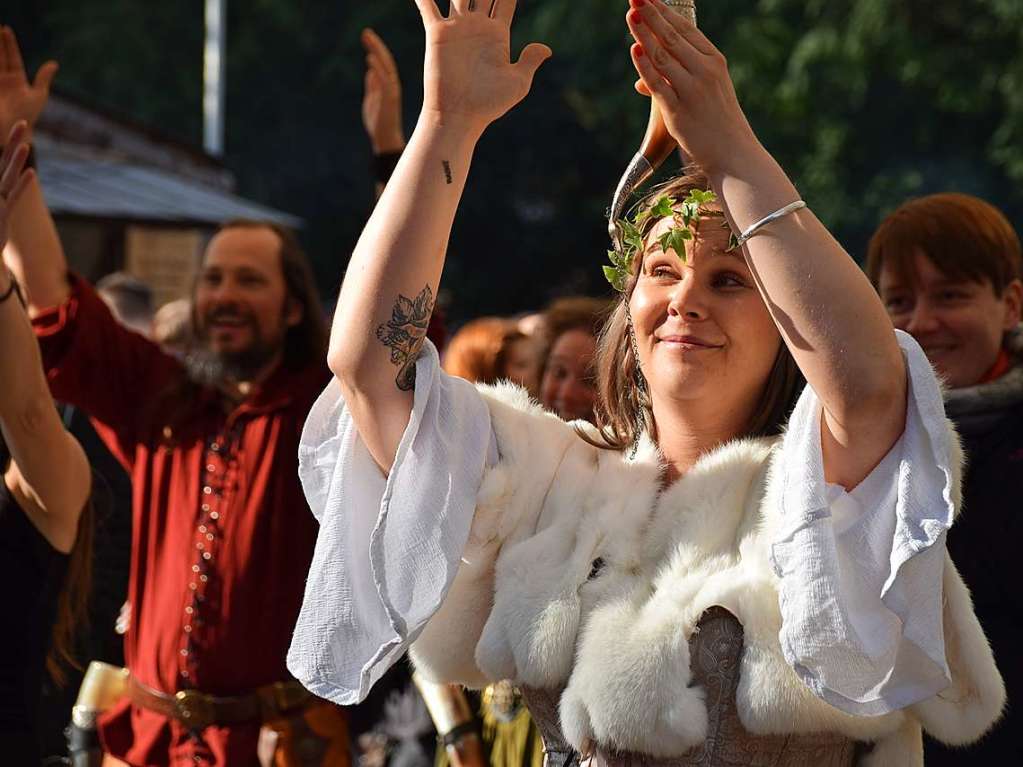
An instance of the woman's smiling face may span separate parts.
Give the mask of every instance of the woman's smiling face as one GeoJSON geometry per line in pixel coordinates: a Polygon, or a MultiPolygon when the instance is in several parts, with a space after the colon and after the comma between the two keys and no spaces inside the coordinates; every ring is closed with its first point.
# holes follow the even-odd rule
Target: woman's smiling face
{"type": "Polygon", "coordinates": [[[902,275],[888,262],[882,266],[879,283],[879,292],[895,327],[910,333],[920,344],[934,367],[951,389],[976,385],[997,361],[1005,333],[1019,323],[1022,288],[1018,280],[1013,280],[999,296],[989,279],[979,281],[949,278],[921,251],[916,251],[910,268],[902,275]]]}
{"type": "Polygon", "coordinates": [[[541,403],[564,420],[593,420],[596,391],[594,383],[593,364],[597,340],[586,330],[576,328],[567,330],[556,338],[550,350],[541,385],[541,403]]]}
{"type": "Polygon", "coordinates": [[[670,218],[660,220],[646,237],[646,249],[629,305],[637,341],[640,364],[656,406],[658,400],[706,402],[716,407],[743,408],[752,413],[769,376],[782,341],[740,249],[727,254],[728,234],[719,217],[702,218],[695,238],[687,243],[688,253],[684,263],[672,249],[664,253],[657,239],[674,224],[670,218]]]}

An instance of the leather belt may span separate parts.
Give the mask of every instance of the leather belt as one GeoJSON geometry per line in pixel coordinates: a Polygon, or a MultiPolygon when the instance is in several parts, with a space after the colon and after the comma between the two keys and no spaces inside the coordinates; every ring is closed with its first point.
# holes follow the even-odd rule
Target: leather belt
{"type": "Polygon", "coordinates": [[[177,720],[190,729],[200,730],[212,725],[227,725],[254,722],[265,722],[279,717],[303,706],[314,697],[296,681],[279,682],[259,688],[249,695],[225,697],[214,696],[197,690],[189,689],[170,694],[153,689],[130,676],[128,684],[129,697],[134,705],[145,708],[177,720]]]}

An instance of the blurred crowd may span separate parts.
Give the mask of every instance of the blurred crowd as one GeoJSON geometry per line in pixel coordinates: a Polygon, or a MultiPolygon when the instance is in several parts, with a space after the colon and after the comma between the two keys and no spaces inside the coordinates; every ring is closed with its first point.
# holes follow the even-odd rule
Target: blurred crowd
{"type": "MultiPolygon", "coordinates": [[[[473,767],[538,767],[543,746],[511,683],[476,692],[430,685],[399,664],[359,707],[340,708],[302,688],[286,671],[285,657],[316,542],[316,527],[298,480],[299,439],[307,413],[330,376],[325,363],[328,327],[307,260],[294,234],[268,221],[225,221],[206,246],[191,295],[156,307],[150,285],[122,271],[91,284],[69,270],[27,148],[53,76],[28,78],[12,31],[5,27],[0,67],[0,134],[5,142],[0,195],[0,243],[6,240],[0,283],[0,426],[2,559],[14,608],[0,658],[0,762],[7,764],[143,765],[178,764],[424,766],[438,762],[473,767]]],[[[963,574],[1009,690],[1009,712],[999,727],[971,751],[954,752],[929,742],[927,764],[997,764],[1013,738],[1014,695],[1023,694],[1022,629],[1013,548],[1023,490],[1023,264],[1017,232],[1001,213],[985,201],[962,194],[939,194],[907,202],[882,222],[870,243],[865,266],[895,325],[916,337],[945,383],[946,410],[959,430],[968,456],[963,517],[948,536],[948,547],[963,574]]],[[[610,305],[608,297],[564,296],[511,317],[479,317],[455,324],[434,313],[428,333],[447,372],[483,386],[512,382],[565,421],[593,420],[597,394],[593,362],[610,305]]],[[[365,159],[382,191],[404,148],[398,70],[382,39],[367,29],[364,122],[374,157],[365,159]]],[[[460,317],[457,294],[445,306],[448,317],[460,317]]]]}

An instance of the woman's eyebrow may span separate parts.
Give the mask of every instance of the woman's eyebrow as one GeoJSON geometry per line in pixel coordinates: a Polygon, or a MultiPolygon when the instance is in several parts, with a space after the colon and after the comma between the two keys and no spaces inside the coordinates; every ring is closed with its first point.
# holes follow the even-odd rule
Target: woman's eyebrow
{"type": "Polygon", "coordinates": [[[711,250],[712,255],[719,256],[725,256],[734,258],[740,261],[744,264],[746,264],[746,258],[742,253],[741,249],[737,248],[730,251],[723,248],[713,247],[711,250]]]}

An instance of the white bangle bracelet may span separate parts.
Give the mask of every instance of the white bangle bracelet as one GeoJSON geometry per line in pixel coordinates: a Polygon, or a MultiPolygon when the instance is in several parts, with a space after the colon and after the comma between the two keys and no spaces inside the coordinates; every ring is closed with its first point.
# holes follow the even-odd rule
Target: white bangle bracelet
{"type": "Polygon", "coordinates": [[[764,217],[750,226],[730,244],[726,252],[730,252],[739,248],[760,231],[764,227],[796,211],[808,207],[804,200],[797,200],[764,217]]]}

